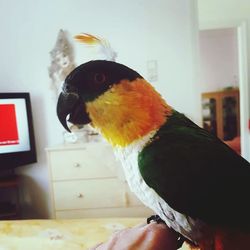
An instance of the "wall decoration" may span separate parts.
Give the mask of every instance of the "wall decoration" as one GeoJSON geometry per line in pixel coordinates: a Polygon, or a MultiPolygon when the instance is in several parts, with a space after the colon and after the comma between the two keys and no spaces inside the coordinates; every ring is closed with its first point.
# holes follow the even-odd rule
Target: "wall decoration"
{"type": "Polygon", "coordinates": [[[66,77],[76,66],[74,62],[74,57],[73,48],[70,43],[67,37],[67,35],[65,31],[61,29],[58,34],[56,42],[54,48],[50,51],[51,63],[48,70],[49,72],[49,76],[52,80],[51,84],[52,89],[55,91],[56,95],[60,92],[61,86],[66,77]]]}
{"type": "MultiPolygon", "coordinates": [[[[67,37],[67,33],[61,29],[58,34],[58,36],[54,48],[50,51],[51,63],[49,69],[49,76],[51,79],[51,84],[56,96],[56,98],[61,90],[61,86],[64,81],[66,77],[76,66],[74,59],[74,54],[73,47],[70,43],[67,37]]],[[[98,52],[98,59],[102,59],[106,60],[115,61],[117,54],[111,47],[108,41],[99,37],[85,33],[81,33],[74,37],[75,41],[79,42],[89,47],[97,48],[98,52]]],[[[97,142],[102,140],[98,132],[89,126],[82,126],[70,125],[71,134],[66,131],[63,131],[63,135],[64,143],[78,143],[97,142]]]]}

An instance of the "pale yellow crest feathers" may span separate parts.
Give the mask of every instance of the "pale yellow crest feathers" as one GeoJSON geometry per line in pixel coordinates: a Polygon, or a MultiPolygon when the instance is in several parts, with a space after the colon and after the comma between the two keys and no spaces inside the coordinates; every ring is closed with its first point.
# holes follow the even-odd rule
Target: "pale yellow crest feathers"
{"type": "Polygon", "coordinates": [[[74,39],[78,42],[89,45],[94,45],[102,43],[102,40],[99,38],[93,35],[86,33],[80,33],[82,34],[78,34],[74,36],[74,39]]]}
{"type": "Polygon", "coordinates": [[[88,33],[81,33],[74,36],[75,41],[84,44],[88,46],[99,46],[100,50],[99,51],[104,57],[105,60],[115,61],[117,56],[117,54],[112,48],[107,40],[90,34],[88,33]]]}

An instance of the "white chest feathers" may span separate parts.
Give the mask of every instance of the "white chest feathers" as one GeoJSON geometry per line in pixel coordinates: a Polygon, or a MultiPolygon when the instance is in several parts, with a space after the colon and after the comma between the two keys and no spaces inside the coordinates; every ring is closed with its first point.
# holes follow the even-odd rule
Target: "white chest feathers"
{"type": "Polygon", "coordinates": [[[140,173],[138,163],[138,155],[146,144],[155,133],[151,133],[139,141],[130,145],[125,148],[119,147],[115,148],[115,154],[117,158],[121,161],[124,171],[126,179],[130,188],[136,195],[145,205],[151,209],[165,221],[167,225],[194,242],[198,242],[202,235],[203,227],[205,226],[201,221],[192,219],[191,217],[187,216],[176,211],[171,208],[155,191],[146,184],[140,173]]]}

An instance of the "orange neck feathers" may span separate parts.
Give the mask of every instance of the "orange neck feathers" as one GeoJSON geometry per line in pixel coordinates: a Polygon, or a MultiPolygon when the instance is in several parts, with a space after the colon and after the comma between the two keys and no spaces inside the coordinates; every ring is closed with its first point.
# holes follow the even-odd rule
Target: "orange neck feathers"
{"type": "Polygon", "coordinates": [[[86,103],[88,113],[92,121],[93,126],[100,130],[102,134],[112,145],[124,147],[141,138],[149,133],[158,129],[163,124],[164,124],[167,118],[172,113],[172,108],[166,104],[166,103],[150,84],[143,79],[137,79],[131,82],[124,80],[117,84],[93,101],[86,103]]]}

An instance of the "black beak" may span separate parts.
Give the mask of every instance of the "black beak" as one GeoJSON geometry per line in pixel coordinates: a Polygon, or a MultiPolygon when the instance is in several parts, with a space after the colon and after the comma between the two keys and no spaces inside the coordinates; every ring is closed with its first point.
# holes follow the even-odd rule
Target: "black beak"
{"type": "Polygon", "coordinates": [[[59,97],[58,99],[57,108],[57,115],[59,119],[59,120],[65,129],[70,132],[70,129],[68,128],[67,121],[67,116],[70,115],[68,121],[74,124],[81,125],[87,124],[91,122],[91,121],[86,110],[86,108],[85,104],[78,94],[74,93],[70,93],[62,92],[59,97]]]}

